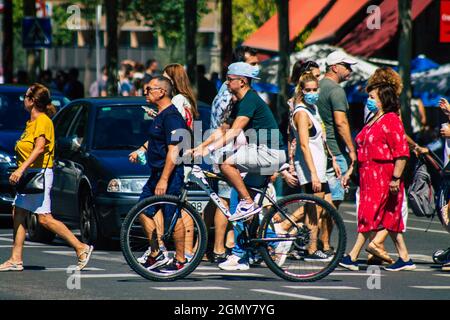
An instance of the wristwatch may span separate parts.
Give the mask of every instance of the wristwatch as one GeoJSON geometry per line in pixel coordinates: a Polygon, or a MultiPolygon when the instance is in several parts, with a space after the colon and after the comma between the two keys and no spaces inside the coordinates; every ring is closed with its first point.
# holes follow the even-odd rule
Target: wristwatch
{"type": "Polygon", "coordinates": [[[401,177],[397,177],[393,175],[392,177],[392,181],[396,181],[401,179],[401,177]]]}

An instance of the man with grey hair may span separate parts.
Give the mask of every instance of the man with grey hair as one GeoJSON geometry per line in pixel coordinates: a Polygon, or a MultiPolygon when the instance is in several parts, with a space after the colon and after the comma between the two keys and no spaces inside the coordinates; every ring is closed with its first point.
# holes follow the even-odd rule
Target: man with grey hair
{"type": "MultiPolygon", "coordinates": [[[[148,141],[140,148],[129,155],[130,162],[137,163],[139,152],[147,152],[147,163],[150,168],[150,176],[142,191],[139,201],[152,196],[168,194],[179,195],[184,183],[184,165],[176,163],[179,153],[178,144],[182,141],[183,131],[188,132],[185,121],[172,102],[172,85],[169,79],[162,76],[156,76],[144,88],[147,102],[157,106],[158,111],[150,125],[148,141]]],[[[174,235],[176,252],[174,259],[170,259],[166,247],[158,235],[158,241],[150,241],[151,245],[145,253],[137,260],[148,270],[162,269],[171,271],[180,270],[187,262],[184,250],[185,227],[182,219],[178,219],[175,228],[174,235]]],[[[159,235],[163,235],[164,224],[170,222],[176,210],[176,206],[165,206],[162,216],[153,210],[149,210],[139,218],[148,238],[151,239],[155,232],[159,235]]]]}

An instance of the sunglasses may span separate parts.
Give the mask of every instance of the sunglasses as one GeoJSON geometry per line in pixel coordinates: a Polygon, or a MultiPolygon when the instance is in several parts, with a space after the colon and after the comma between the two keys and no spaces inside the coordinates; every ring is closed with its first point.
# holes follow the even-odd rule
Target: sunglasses
{"type": "Polygon", "coordinates": [[[340,65],[341,65],[347,69],[347,70],[352,71],[352,68],[350,64],[346,63],[340,63],[340,65]]]}
{"type": "Polygon", "coordinates": [[[235,80],[239,80],[242,78],[236,77],[238,78],[228,77],[227,75],[226,80],[226,81],[230,82],[235,80]]]}
{"type": "Polygon", "coordinates": [[[151,92],[151,91],[160,90],[167,91],[163,88],[159,87],[147,87],[144,91],[145,94],[147,94],[151,92]]]}

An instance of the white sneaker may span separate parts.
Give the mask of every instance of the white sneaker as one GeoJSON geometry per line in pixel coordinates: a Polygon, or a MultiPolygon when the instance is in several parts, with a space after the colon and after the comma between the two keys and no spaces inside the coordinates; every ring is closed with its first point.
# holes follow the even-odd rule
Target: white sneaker
{"type": "Polygon", "coordinates": [[[241,200],[237,206],[235,214],[230,217],[228,221],[236,221],[244,219],[249,217],[258,213],[263,209],[257,205],[253,202],[254,203],[249,203],[245,200],[241,200]]]}
{"type": "MultiPolygon", "coordinates": [[[[275,249],[275,261],[280,268],[285,262],[287,255],[290,250],[292,246],[293,241],[279,241],[275,249]]],[[[275,231],[278,237],[279,237],[284,235],[288,233],[282,228],[280,223],[275,223],[274,226],[275,231]]]]}
{"type": "Polygon", "coordinates": [[[231,271],[240,270],[249,270],[250,266],[249,265],[245,260],[235,255],[230,255],[225,262],[219,264],[218,267],[223,270],[231,271]]]}
{"type": "Polygon", "coordinates": [[[145,264],[147,260],[151,253],[151,249],[149,246],[148,248],[141,257],[137,258],[137,261],[141,264],[145,264]]]}

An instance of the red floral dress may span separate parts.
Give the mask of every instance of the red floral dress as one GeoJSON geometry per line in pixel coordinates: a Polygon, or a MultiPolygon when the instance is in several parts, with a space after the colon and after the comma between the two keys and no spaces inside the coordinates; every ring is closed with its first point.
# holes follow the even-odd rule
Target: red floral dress
{"type": "Polygon", "coordinates": [[[409,157],[409,150],[403,125],[398,115],[392,112],[383,116],[374,123],[370,125],[366,125],[356,137],[356,142],[358,150],[358,157],[360,180],[360,202],[358,212],[358,232],[362,233],[384,229],[394,232],[403,232],[404,226],[401,211],[404,193],[404,182],[401,178],[399,192],[395,195],[390,192],[389,187],[393,175],[395,159],[401,157],[409,157]]]}

